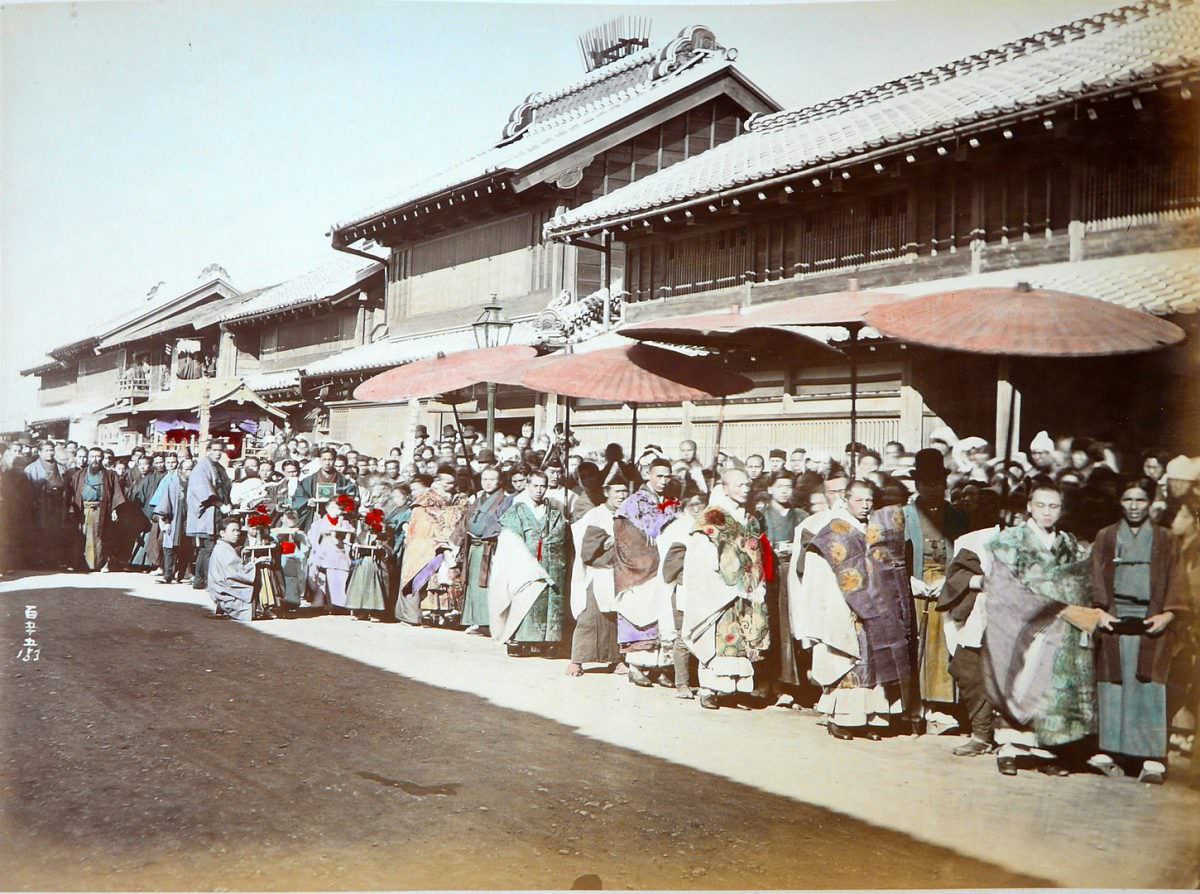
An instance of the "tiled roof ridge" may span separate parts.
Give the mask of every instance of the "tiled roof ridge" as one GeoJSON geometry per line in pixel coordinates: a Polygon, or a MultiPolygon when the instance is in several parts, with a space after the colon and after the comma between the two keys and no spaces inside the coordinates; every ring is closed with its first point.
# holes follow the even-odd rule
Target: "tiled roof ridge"
{"type": "Polygon", "coordinates": [[[1194,4],[1194,0],[1141,0],[1034,33],[959,59],[805,107],[752,117],[746,126],[747,132],[759,132],[782,127],[789,127],[841,114],[850,109],[867,105],[876,101],[918,91],[934,83],[939,83],[1096,34],[1115,26],[1119,27],[1194,4]]]}
{"type": "Polygon", "coordinates": [[[278,311],[320,302],[340,292],[354,287],[380,272],[384,268],[382,263],[364,258],[341,256],[316,263],[306,271],[290,278],[257,289],[240,296],[244,299],[220,317],[226,322],[271,314],[278,311]],[[264,296],[271,298],[273,293],[285,293],[289,289],[296,290],[300,288],[305,290],[286,297],[279,303],[262,305],[254,300],[264,296]]]}
{"type": "Polygon", "coordinates": [[[646,47],[636,52],[620,58],[589,72],[584,76],[559,89],[548,92],[535,91],[524,100],[536,109],[598,84],[616,75],[653,61],[659,49],[654,47],[646,47]]]}
{"type": "MultiPolygon", "coordinates": [[[[586,117],[609,107],[616,106],[629,99],[653,88],[660,79],[640,81],[636,84],[570,109],[550,118],[535,121],[523,134],[535,134],[545,130],[551,130],[572,119],[586,117]]],[[[719,64],[728,61],[725,55],[708,50],[697,50],[695,56],[679,67],[667,73],[664,77],[672,77],[710,60],[717,60],[719,64]]]]}
{"type": "MultiPolygon", "coordinates": [[[[613,115],[629,103],[634,105],[657,96],[656,89],[668,93],[676,84],[687,83],[688,75],[708,76],[710,62],[714,73],[735,62],[738,50],[720,45],[710,28],[700,25],[687,26],[662,46],[643,50],[603,67],[605,77],[594,80],[593,85],[624,73],[626,83],[604,96],[596,96],[569,108],[558,105],[553,115],[538,120],[533,103],[538,102],[541,109],[558,102],[534,93],[512,111],[501,140],[430,175],[419,178],[385,200],[331,226],[334,232],[355,228],[376,217],[419,202],[433,203],[437,196],[494,179],[505,189],[505,177],[533,159],[543,158],[551,147],[594,118],[613,115]],[[644,78],[636,70],[650,62],[644,78]]],[[[580,80],[571,87],[577,92],[582,89],[580,80]]]]}
{"type": "Polygon", "coordinates": [[[735,58],[738,51],[721,46],[710,29],[702,25],[690,25],[683,28],[672,38],[656,47],[647,47],[593,70],[579,80],[549,93],[532,92],[511,111],[498,146],[517,141],[530,133],[534,133],[583,114],[585,110],[603,108],[620,98],[638,93],[646,86],[691,67],[698,61],[715,56],[731,60],[735,58]],[[639,68],[646,68],[645,77],[631,93],[627,87],[565,110],[540,122],[538,112],[575,94],[584,94],[593,87],[639,68]]]}

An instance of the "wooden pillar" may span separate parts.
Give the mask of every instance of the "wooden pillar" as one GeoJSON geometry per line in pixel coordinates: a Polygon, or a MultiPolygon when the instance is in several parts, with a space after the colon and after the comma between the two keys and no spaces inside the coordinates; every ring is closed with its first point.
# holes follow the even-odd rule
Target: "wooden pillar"
{"type": "Polygon", "coordinates": [[[913,383],[913,361],[911,357],[902,365],[899,414],[900,415],[899,438],[907,451],[915,452],[923,446],[924,403],[923,396],[913,383]]]}
{"type": "Polygon", "coordinates": [[[545,399],[543,425],[540,432],[552,433],[554,425],[558,422],[558,412],[559,408],[558,395],[553,393],[547,393],[545,399]]]}
{"type": "Polygon", "coordinates": [[[1021,394],[1012,380],[1011,364],[1008,358],[1003,358],[998,362],[995,440],[996,456],[1010,456],[1016,453],[1020,440],[1021,394]],[[1006,433],[1011,432],[1011,438],[1007,452],[1005,446],[1006,433]]]}
{"type": "Polygon", "coordinates": [[[365,301],[365,293],[360,293],[360,300],[356,310],[355,337],[355,346],[361,346],[367,343],[368,321],[367,311],[365,301]]]}
{"type": "Polygon", "coordinates": [[[415,461],[415,428],[420,423],[421,411],[420,399],[412,398],[408,401],[404,433],[401,439],[403,443],[400,460],[402,467],[415,461]]]}
{"type": "MultiPolygon", "coordinates": [[[[210,398],[211,400],[210,391],[206,384],[202,391],[201,400],[199,410],[199,429],[198,438],[201,450],[207,449],[205,446],[210,436],[211,413],[210,398]]],[[[224,337],[224,331],[221,336],[224,337]]]]}
{"type": "MultiPolygon", "coordinates": [[[[694,440],[692,415],[694,408],[694,403],[690,401],[685,401],[681,404],[682,416],[682,421],[680,433],[680,440],[694,440]]],[[[671,450],[670,446],[664,445],[664,449],[671,450]]]]}

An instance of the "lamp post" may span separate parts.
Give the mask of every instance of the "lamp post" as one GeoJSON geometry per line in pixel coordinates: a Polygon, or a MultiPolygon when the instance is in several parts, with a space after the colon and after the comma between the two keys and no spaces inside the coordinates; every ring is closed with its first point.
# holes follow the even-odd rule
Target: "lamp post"
{"type": "MultiPolygon", "coordinates": [[[[504,318],[497,294],[492,292],[488,303],[484,306],[482,315],[472,324],[477,346],[481,349],[500,347],[509,343],[513,323],[504,318]]],[[[487,382],[487,396],[486,446],[490,450],[495,450],[495,408],[496,386],[495,382],[487,382]]]]}

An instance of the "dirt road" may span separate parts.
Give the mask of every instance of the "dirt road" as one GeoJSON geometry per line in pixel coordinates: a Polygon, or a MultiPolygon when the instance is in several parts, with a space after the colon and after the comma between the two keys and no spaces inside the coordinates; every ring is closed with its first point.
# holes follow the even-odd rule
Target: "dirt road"
{"type": "MultiPolygon", "coordinates": [[[[85,587],[8,591],[0,594],[0,645],[14,653],[20,644],[24,604],[37,604],[41,656],[38,662],[2,661],[2,886],[11,889],[244,889],[279,890],[407,888],[750,888],[995,887],[1046,883],[840,814],[580,735],[569,727],[465,693],[438,688],[237,624],[207,620],[201,607],[135,599],[119,586],[100,588],[94,576],[85,587]]],[[[706,747],[726,754],[730,767],[746,759],[736,736],[714,736],[706,747]]],[[[884,785],[878,798],[897,796],[884,785]]]]}

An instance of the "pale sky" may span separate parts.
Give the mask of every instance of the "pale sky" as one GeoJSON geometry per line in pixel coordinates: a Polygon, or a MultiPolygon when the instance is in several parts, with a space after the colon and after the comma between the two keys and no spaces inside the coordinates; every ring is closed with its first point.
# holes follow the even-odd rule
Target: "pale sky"
{"type": "Polygon", "coordinates": [[[956,58],[1118,4],[1101,0],[888,0],[768,5],[632,5],[373,2],[249,2],[18,4],[0,8],[0,189],[0,428],[33,406],[37,379],[22,379],[16,371],[41,362],[45,351],[138,304],[154,282],[193,278],[207,263],[221,263],[241,290],[296,277],[331,256],[326,230],[416,180],[496,142],[511,110],[530,92],[560,87],[584,74],[575,37],[619,13],[650,17],[652,43],[658,46],[689,24],[707,24],[723,45],[739,49],[738,68],[786,107],[802,106],[956,58]]]}

